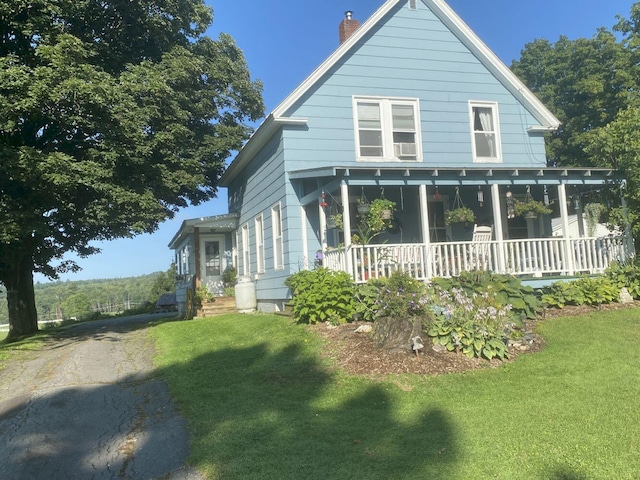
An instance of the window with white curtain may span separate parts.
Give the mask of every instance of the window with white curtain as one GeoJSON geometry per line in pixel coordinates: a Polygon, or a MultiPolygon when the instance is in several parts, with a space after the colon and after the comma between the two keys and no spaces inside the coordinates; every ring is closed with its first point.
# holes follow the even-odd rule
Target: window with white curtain
{"type": "Polygon", "coordinates": [[[284,268],[283,241],[282,216],[280,204],[276,204],[271,208],[272,218],[273,248],[274,268],[277,270],[284,268]]]}
{"type": "Polygon", "coordinates": [[[389,98],[373,97],[354,97],[354,115],[357,151],[357,160],[364,161],[393,160],[398,161],[419,161],[422,157],[422,150],[420,146],[419,114],[418,99],[389,98]]]}
{"type": "Polygon", "coordinates": [[[469,102],[469,109],[470,115],[472,136],[473,158],[473,162],[502,162],[502,157],[497,103],[493,102],[469,102]]]}

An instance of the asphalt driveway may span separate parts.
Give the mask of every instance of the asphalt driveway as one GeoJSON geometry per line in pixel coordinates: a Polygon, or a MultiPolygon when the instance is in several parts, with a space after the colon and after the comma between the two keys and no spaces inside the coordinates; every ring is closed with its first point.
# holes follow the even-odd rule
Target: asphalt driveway
{"type": "Polygon", "coordinates": [[[81,324],[53,338],[40,350],[29,355],[28,359],[13,363],[0,372],[0,478],[4,480],[45,479],[200,479],[199,474],[183,466],[188,452],[188,436],[185,423],[176,410],[165,384],[155,376],[152,361],[154,350],[146,328],[150,322],[161,319],[160,314],[105,320],[81,324]]]}

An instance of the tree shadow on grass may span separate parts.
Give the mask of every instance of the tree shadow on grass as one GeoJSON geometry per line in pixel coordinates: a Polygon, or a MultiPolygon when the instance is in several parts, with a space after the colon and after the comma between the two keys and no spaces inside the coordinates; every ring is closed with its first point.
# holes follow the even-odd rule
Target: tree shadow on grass
{"type": "Polygon", "coordinates": [[[293,344],[277,352],[270,352],[266,345],[224,350],[208,353],[185,364],[177,364],[163,369],[162,374],[167,376],[195,430],[193,459],[197,467],[212,466],[217,478],[256,478],[291,479],[308,478],[337,479],[357,478],[376,479],[450,478],[459,455],[453,423],[444,411],[426,405],[423,411],[403,417],[387,388],[395,389],[383,383],[365,387],[361,380],[343,381],[337,387],[335,378],[311,356],[293,344]]]}

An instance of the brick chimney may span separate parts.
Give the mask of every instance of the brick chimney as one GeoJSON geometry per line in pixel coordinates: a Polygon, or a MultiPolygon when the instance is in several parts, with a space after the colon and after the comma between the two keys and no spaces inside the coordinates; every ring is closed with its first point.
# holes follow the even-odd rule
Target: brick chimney
{"type": "Polygon", "coordinates": [[[339,34],[340,44],[344,43],[360,26],[360,22],[352,18],[353,12],[348,10],[345,14],[345,19],[343,19],[339,26],[339,34]]]}

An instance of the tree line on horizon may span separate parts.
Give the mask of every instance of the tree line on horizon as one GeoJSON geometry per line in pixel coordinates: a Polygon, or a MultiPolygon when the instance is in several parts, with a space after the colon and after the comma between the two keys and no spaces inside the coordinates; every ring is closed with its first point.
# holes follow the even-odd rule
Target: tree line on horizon
{"type": "MultiPolygon", "coordinates": [[[[59,281],[34,284],[35,299],[38,316],[38,321],[64,320],[74,317],[78,319],[82,319],[101,314],[115,314],[128,310],[137,309],[147,305],[154,305],[163,293],[174,292],[175,270],[172,266],[167,272],[157,272],[133,277],[72,281],[59,281]]],[[[4,286],[0,286],[0,324],[7,324],[9,319],[4,286]]]]}

